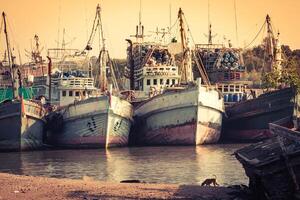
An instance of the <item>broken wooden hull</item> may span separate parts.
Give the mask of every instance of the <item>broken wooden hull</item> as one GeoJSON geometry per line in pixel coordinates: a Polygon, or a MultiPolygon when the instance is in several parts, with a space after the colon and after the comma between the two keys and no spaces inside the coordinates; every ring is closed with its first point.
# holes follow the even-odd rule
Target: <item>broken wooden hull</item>
{"type": "Polygon", "coordinates": [[[268,124],[279,120],[283,118],[287,118],[292,116],[293,112],[293,99],[295,94],[292,88],[288,88],[264,94],[255,99],[248,100],[244,102],[238,103],[230,107],[226,108],[226,113],[228,117],[224,121],[224,139],[232,141],[244,141],[248,142],[259,141],[263,139],[269,138],[271,135],[268,124]]]}
{"type": "Polygon", "coordinates": [[[272,139],[265,140],[241,149],[235,152],[236,157],[242,164],[249,179],[249,187],[256,196],[256,199],[295,199],[296,194],[299,189],[300,173],[300,147],[299,142],[300,136],[300,132],[296,131],[274,124],[270,124],[270,131],[273,135],[272,139]]]}
{"type": "Polygon", "coordinates": [[[132,120],[132,106],[126,101],[114,96],[102,96],[100,97],[92,98],[69,105],[60,111],[63,116],[63,126],[61,130],[56,132],[49,130],[47,134],[47,142],[52,145],[64,148],[98,148],[118,146],[127,146],[128,142],[128,138],[132,120]]]}
{"type": "Polygon", "coordinates": [[[138,143],[142,145],[195,145],[213,143],[219,142],[222,122],[223,104],[223,100],[216,90],[203,87],[198,88],[186,89],[181,91],[169,92],[153,97],[136,108],[135,113],[137,120],[138,126],[136,135],[138,143]]]}
{"type": "Polygon", "coordinates": [[[24,100],[19,101],[13,101],[2,103],[0,106],[0,128],[1,126],[0,135],[0,151],[16,151],[31,150],[35,150],[43,148],[44,126],[45,123],[43,119],[45,112],[44,108],[40,104],[30,101],[24,100]]]}

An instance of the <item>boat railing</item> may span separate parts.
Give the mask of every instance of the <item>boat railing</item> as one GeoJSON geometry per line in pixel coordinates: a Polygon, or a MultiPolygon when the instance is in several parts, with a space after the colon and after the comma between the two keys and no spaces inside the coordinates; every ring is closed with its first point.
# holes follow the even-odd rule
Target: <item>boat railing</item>
{"type": "Polygon", "coordinates": [[[57,78],[52,80],[54,84],[56,82],[59,86],[68,87],[79,87],[90,88],[94,88],[94,80],[93,78],[77,77],[72,78],[68,77],[69,78],[57,78]]]}
{"type": "Polygon", "coordinates": [[[219,49],[224,48],[224,44],[196,44],[195,47],[197,49],[219,49]]]}
{"type": "Polygon", "coordinates": [[[159,75],[160,76],[174,76],[178,75],[178,68],[175,66],[156,66],[154,67],[144,67],[142,73],[143,71],[143,75],[147,75],[148,76],[150,75],[155,76],[159,75]]]}

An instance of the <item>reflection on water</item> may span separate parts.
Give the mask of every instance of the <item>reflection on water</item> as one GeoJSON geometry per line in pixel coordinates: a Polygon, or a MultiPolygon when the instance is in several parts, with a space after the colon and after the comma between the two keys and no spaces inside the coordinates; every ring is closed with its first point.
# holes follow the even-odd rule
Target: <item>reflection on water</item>
{"type": "Polygon", "coordinates": [[[102,149],[92,150],[69,150],[43,151],[16,153],[0,153],[0,172],[5,172],[28,175],[80,179],[84,176],[91,176],[98,180],[107,181],[118,182],[125,179],[137,179],[153,183],[164,183],[195,184],[200,183],[206,178],[216,175],[219,183],[223,185],[238,184],[247,184],[248,181],[245,175],[242,167],[232,154],[237,149],[243,146],[239,144],[222,144],[220,145],[210,145],[194,147],[147,147],[125,148],[117,148],[106,150],[102,149]]]}

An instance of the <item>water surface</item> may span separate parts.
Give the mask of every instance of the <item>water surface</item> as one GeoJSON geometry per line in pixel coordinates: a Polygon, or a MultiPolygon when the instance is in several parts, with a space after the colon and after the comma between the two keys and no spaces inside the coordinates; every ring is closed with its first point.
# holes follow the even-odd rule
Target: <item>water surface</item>
{"type": "Polygon", "coordinates": [[[248,184],[248,180],[241,165],[232,154],[235,150],[244,146],[246,144],[220,144],[216,145],[209,145],[194,147],[145,147],[123,148],[114,148],[107,150],[103,149],[89,150],[63,150],[41,151],[14,153],[0,153],[0,172],[5,172],[17,174],[63,178],[81,179],[85,176],[90,176],[97,180],[114,182],[118,182],[125,179],[136,179],[153,183],[199,184],[205,179],[215,175],[217,176],[217,180],[221,185],[242,184],[248,184]]]}

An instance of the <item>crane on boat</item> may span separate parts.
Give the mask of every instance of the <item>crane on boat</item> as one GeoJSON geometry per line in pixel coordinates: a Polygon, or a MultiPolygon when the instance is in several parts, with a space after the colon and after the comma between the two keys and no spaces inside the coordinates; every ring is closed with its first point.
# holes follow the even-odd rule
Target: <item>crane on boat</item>
{"type": "Polygon", "coordinates": [[[209,85],[210,85],[210,81],[209,80],[208,75],[202,62],[202,60],[198,52],[193,51],[192,52],[188,46],[187,34],[185,29],[184,22],[186,22],[182,9],[180,8],[178,13],[178,17],[180,29],[181,42],[183,55],[183,59],[182,63],[181,72],[182,77],[181,78],[183,82],[192,82],[193,80],[193,75],[191,61],[192,56],[193,56],[202,79],[204,84],[209,85]]]}
{"type": "Polygon", "coordinates": [[[97,76],[98,76],[96,80],[96,86],[100,88],[102,92],[106,91],[108,88],[107,69],[107,65],[109,69],[111,81],[115,90],[119,91],[119,83],[118,83],[115,75],[116,67],[116,66],[112,59],[110,58],[109,53],[106,47],[103,29],[102,25],[101,12],[101,8],[99,4],[98,4],[96,9],[96,13],[93,24],[92,30],[89,39],[85,48],[84,51],[91,51],[92,49],[92,45],[97,31],[99,31],[99,35],[100,39],[99,46],[100,52],[98,58],[97,63],[99,63],[99,70],[97,76]]]}

